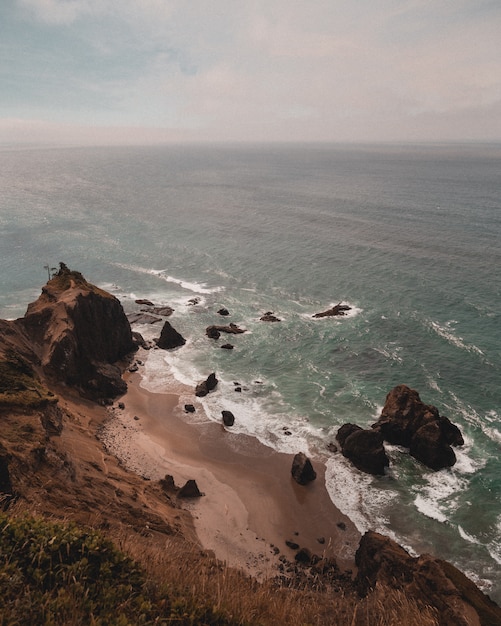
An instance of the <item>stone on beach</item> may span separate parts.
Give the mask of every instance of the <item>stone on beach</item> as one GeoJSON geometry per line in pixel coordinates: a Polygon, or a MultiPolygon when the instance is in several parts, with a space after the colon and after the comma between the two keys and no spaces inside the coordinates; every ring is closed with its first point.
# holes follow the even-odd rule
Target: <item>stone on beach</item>
{"type": "Polygon", "coordinates": [[[230,427],[234,425],[235,419],[235,418],[232,412],[227,410],[223,410],[222,412],[222,416],[223,422],[225,426],[230,427]]]}
{"type": "Polygon", "coordinates": [[[305,485],[316,479],[316,473],[312,465],[310,459],[302,452],[298,452],[295,456],[293,460],[291,471],[292,476],[297,483],[301,485],[305,485]]]}
{"type": "Polygon", "coordinates": [[[377,475],[384,475],[385,468],[389,466],[389,460],[384,449],[382,436],[373,429],[365,430],[354,424],[345,424],[338,431],[337,437],[341,447],[342,454],[347,458],[360,470],[367,473],[377,475]]]}
{"type": "Polygon", "coordinates": [[[200,491],[196,482],[194,479],[189,479],[179,490],[177,494],[179,498],[197,498],[205,495],[200,491]]]}

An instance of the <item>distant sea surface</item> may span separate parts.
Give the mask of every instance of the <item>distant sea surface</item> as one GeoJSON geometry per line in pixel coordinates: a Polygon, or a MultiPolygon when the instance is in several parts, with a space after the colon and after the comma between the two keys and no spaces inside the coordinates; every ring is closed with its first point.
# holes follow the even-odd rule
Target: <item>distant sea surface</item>
{"type": "MultiPolygon", "coordinates": [[[[428,552],[451,561],[475,580],[499,604],[501,596],[501,145],[365,146],[302,145],[282,146],[216,146],[105,148],[0,148],[0,318],[22,317],[28,303],[37,298],[51,268],[61,261],[119,297],[128,312],[139,309],[134,300],[141,297],[176,309],[169,321],[189,342],[176,352],[151,351],[145,367],[145,386],[152,390],[168,390],[174,378],[193,385],[215,370],[220,381],[218,391],[203,402],[210,417],[219,421],[223,407],[235,413],[235,431],[249,433],[278,450],[327,456],[328,491],[337,506],[352,518],[361,531],[371,528],[392,536],[416,553],[428,552]],[[348,420],[366,428],[377,419],[388,391],[401,382],[417,390],[425,403],[433,404],[461,428],[466,442],[453,469],[433,472],[419,464],[402,448],[388,447],[392,463],[388,476],[376,478],[358,472],[339,454],[327,454],[326,444],[335,440],[337,429],[348,420]],[[217,343],[205,337],[205,326],[231,321],[249,330],[243,335],[225,336],[217,343]],[[313,319],[312,315],[342,301],[353,308],[346,317],[313,319]],[[258,319],[269,310],[282,320],[271,324],[258,319]],[[236,347],[233,351],[219,349],[227,339],[236,347]],[[230,310],[229,319],[216,314],[222,306],[230,310]],[[244,388],[235,394],[235,382],[244,388]]],[[[159,335],[161,326],[139,326],[148,339],[159,335]]]]}

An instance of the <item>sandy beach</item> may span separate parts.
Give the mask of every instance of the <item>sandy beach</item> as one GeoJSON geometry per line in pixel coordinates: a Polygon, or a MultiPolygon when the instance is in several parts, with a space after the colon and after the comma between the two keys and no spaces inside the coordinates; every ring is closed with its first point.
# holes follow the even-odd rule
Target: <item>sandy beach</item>
{"type": "Polygon", "coordinates": [[[191,512],[198,537],[204,549],[212,550],[218,559],[260,578],[276,575],[280,557],[293,561],[296,553],[284,543],[288,540],[320,556],[335,557],[341,569],[353,569],[354,553],[358,545],[359,534],[353,523],[334,506],[325,488],[325,469],[322,462],[312,459],[318,478],[307,486],[300,486],[291,477],[292,455],[277,452],[249,436],[231,433],[231,429],[208,420],[192,389],[180,385],[170,393],[152,393],[141,387],[141,376],[140,372],[127,375],[128,392],[121,400],[125,406],[122,410],[115,403],[100,436],[107,449],[117,457],[125,467],[148,479],[159,480],[169,474],[173,476],[176,486],[182,486],[188,479],[195,479],[203,497],[178,500],[182,506],[191,512]],[[186,413],[179,400],[190,395],[197,411],[193,414],[186,413]]]}

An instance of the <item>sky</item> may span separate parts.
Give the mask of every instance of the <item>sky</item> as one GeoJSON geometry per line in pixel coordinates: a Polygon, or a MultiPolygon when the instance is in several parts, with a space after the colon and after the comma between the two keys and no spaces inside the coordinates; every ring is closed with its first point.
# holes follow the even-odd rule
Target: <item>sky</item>
{"type": "Polygon", "coordinates": [[[0,0],[0,144],[25,143],[112,144],[210,141],[353,142],[501,141],[501,0],[0,0]]]}

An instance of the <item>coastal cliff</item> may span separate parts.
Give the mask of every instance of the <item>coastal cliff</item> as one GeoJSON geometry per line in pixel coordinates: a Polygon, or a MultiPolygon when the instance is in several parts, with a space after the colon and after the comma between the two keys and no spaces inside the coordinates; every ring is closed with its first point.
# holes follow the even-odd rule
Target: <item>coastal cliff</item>
{"type": "MultiPolygon", "coordinates": [[[[29,305],[25,317],[14,321],[0,320],[0,506],[13,516],[25,511],[44,517],[71,519],[82,525],[97,528],[129,547],[135,558],[152,561],[151,555],[167,546],[190,567],[215,576],[214,572],[229,572],[209,554],[200,550],[190,514],[163,487],[161,481],[147,480],[127,470],[96,438],[109,415],[103,405],[128,391],[122,376],[129,355],[136,349],[128,320],[118,299],[88,282],[82,275],[61,264],[59,272],[44,286],[39,300],[29,305]]],[[[282,623],[353,624],[372,624],[369,612],[389,615],[397,602],[407,607],[407,618],[398,613],[383,623],[436,624],[474,626],[501,623],[501,610],[451,564],[428,557],[412,558],[395,542],[370,532],[360,542],[352,572],[339,570],[336,560],[310,554],[305,563],[288,563],[270,585],[257,587],[257,582],[228,573],[226,578],[236,581],[233,593],[246,594],[249,608],[253,595],[263,604],[262,589],[268,589],[267,608],[260,607],[259,618],[232,617],[206,618],[200,622],[178,619],[179,623],[278,623],[273,604],[280,604],[277,591],[286,598],[284,605],[307,604],[304,594],[310,594],[316,617],[299,612],[282,623]]],[[[207,580],[194,584],[203,605],[207,580]]],[[[318,512],[304,511],[306,522],[318,512]]],[[[228,512],[220,511],[222,528],[228,512]]]]}

